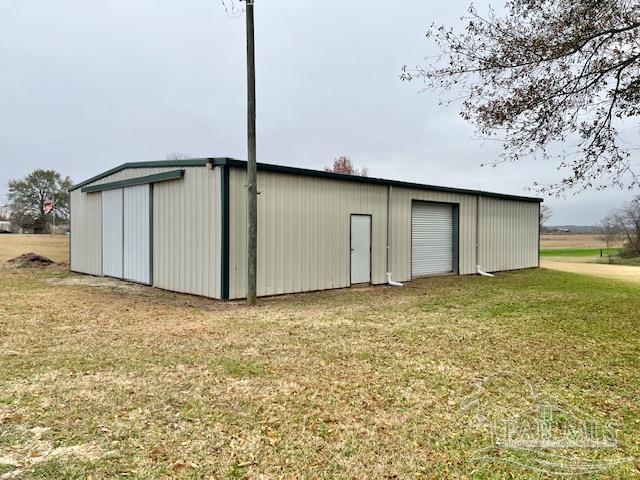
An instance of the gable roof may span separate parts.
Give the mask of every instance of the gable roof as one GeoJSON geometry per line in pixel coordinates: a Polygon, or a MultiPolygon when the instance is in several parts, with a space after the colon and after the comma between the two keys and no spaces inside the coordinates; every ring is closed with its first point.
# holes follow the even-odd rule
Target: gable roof
{"type": "MultiPolygon", "coordinates": [[[[442,192],[473,195],[529,202],[540,203],[545,201],[541,198],[515,195],[478,190],[432,185],[370,177],[359,176],[272,164],[258,163],[258,170],[281,173],[331,179],[354,182],[393,186],[442,192]]],[[[247,161],[226,157],[215,157],[213,158],[206,158],[183,160],[173,160],[142,162],[134,162],[126,163],[72,186],[69,191],[75,190],[101,179],[127,169],[165,167],[206,167],[208,163],[217,166],[225,166],[246,169],[247,161]]]]}
{"type": "Polygon", "coordinates": [[[68,191],[72,191],[92,183],[106,177],[127,169],[144,168],[180,167],[204,167],[214,159],[202,158],[204,159],[174,160],[138,162],[133,162],[125,163],[104,172],[79,183],[72,186],[68,191]]]}

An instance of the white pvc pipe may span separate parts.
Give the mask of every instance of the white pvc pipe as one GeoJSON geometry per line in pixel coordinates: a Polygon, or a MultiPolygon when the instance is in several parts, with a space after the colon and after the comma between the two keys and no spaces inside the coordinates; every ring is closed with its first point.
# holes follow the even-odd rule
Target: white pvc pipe
{"type": "Polygon", "coordinates": [[[477,265],[477,272],[479,275],[493,278],[494,276],[495,275],[482,271],[480,265],[477,265]]]}
{"type": "Polygon", "coordinates": [[[403,287],[404,285],[403,283],[397,282],[393,280],[392,279],[392,274],[391,272],[387,272],[388,284],[392,286],[403,287]]]}

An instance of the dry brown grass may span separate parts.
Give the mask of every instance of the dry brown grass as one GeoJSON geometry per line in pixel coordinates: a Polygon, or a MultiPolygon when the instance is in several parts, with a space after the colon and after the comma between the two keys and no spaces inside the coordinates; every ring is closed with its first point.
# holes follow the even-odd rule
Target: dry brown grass
{"type": "Polygon", "coordinates": [[[567,261],[559,257],[547,259],[542,259],[541,266],[545,268],[594,276],[640,283],[640,268],[636,266],[594,263],[592,258],[571,258],[567,261]]]}
{"type": "Polygon", "coordinates": [[[0,264],[25,253],[33,252],[49,258],[58,263],[68,262],[69,252],[69,240],[67,235],[33,235],[27,234],[23,235],[13,234],[0,234],[0,264]]]}
{"type": "MultiPolygon", "coordinates": [[[[590,234],[564,234],[560,235],[544,234],[541,237],[541,249],[560,248],[606,248],[606,243],[602,240],[600,235],[590,234]]],[[[621,247],[624,239],[620,238],[610,247],[621,247]]]]}
{"type": "MultiPolygon", "coordinates": [[[[425,278],[402,289],[380,287],[307,294],[262,300],[257,308],[164,292],[145,287],[119,288],[116,280],[85,285],[85,277],[51,269],[38,271],[2,271],[0,275],[0,455],[12,464],[0,465],[0,476],[20,470],[31,478],[111,478],[124,475],[141,478],[546,478],[535,472],[511,463],[474,461],[473,452],[491,445],[490,433],[469,423],[469,412],[461,408],[479,381],[504,371],[523,376],[539,394],[619,425],[620,448],[610,452],[586,452],[589,457],[625,458],[640,457],[640,372],[640,288],[633,286],[557,272],[538,270],[500,274],[494,279],[474,277],[425,278]],[[33,462],[34,427],[39,431],[47,452],[65,452],[33,462]]],[[[507,415],[526,401],[527,386],[517,382],[488,393],[487,403],[496,415],[507,415]]],[[[634,459],[608,470],[601,478],[626,478],[638,474],[638,463],[634,459]]]]}

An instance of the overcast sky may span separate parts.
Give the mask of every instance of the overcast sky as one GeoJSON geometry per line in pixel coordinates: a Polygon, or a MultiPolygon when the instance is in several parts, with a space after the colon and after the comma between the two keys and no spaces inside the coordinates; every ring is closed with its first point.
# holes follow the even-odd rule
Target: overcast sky
{"type": "MultiPolygon", "coordinates": [[[[77,182],[124,162],[164,159],[169,152],[187,153],[197,157],[226,156],[246,159],[244,18],[229,18],[218,0],[0,0],[0,204],[6,202],[7,179],[23,176],[36,167],[56,168],[77,182]]],[[[524,189],[535,181],[550,182],[558,177],[553,164],[519,164],[494,168],[479,166],[497,157],[498,146],[473,139],[473,129],[460,118],[456,107],[439,107],[434,93],[419,93],[420,85],[403,83],[398,79],[403,64],[415,65],[435,50],[423,35],[431,22],[458,25],[467,1],[436,2],[415,0],[401,2],[352,0],[256,0],[258,127],[258,160],[264,162],[320,169],[339,155],[350,155],[356,165],[367,166],[370,176],[534,196],[524,189]]],[[[564,200],[548,199],[556,224],[594,224],[614,205],[632,197],[630,191],[587,192],[564,200]]]]}

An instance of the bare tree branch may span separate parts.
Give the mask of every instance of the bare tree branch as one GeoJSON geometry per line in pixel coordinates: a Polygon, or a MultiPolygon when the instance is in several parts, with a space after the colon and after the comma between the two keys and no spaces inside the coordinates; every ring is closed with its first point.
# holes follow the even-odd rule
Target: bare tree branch
{"type": "Polygon", "coordinates": [[[484,17],[471,5],[464,32],[456,33],[450,28],[432,26],[426,35],[434,39],[442,54],[433,63],[411,69],[404,67],[401,77],[404,81],[422,80],[429,90],[456,92],[461,100],[461,116],[475,125],[478,136],[500,140],[503,145],[503,154],[491,164],[519,161],[523,158],[557,158],[559,168],[569,173],[555,185],[536,186],[543,192],[561,194],[571,189],[605,188],[611,184],[633,188],[640,184],[629,160],[633,147],[620,146],[619,131],[623,121],[637,130],[640,113],[640,0],[614,0],[607,2],[596,0],[510,0],[506,4],[507,14],[501,17],[491,9],[484,17]],[[570,141],[575,142],[580,155],[564,152],[558,153],[559,146],[570,141]]]}

